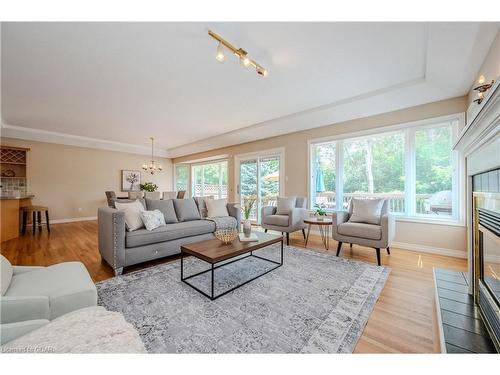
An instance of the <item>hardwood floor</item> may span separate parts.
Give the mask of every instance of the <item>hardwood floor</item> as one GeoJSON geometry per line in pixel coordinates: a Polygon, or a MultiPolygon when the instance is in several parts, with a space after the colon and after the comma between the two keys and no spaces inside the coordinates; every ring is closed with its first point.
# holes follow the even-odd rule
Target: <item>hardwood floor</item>
{"type": "MultiPolygon", "coordinates": [[[[393,248],[389,256],[383,250],[382,264],[392,269],[386,284],[355,350],[356,353],[431,353],[440,351],[436,318],[432,272],[433,267],[446,268],[459,271],[465,271],[467,267],[467,260],[404,250],[393,248]]],[[[51,225],[50,235],[44,230],[41,234],[37,232],[34,236],[30,233],[22,237],[2,243],[0,252],[15,265],[49,265],[65,261],[79,260],[85,264],[94,281],[99,281],[113,277],[112,269],[101,261],[97,245],[97,223],[93,221],[51,225]]],[[[341,256],[376,264],[375,250],[354,245],[351,251],[348,244],[343,244],[341,256]]],[[[177,256],[126,268],[125,273],[155,264],[176,260],[177,256]]],[[[325,251],[319,236],[310,236],[308,247],[325,251]]],[[[290,235],[291,245],[303,248],[304,244],[301,232],[290,235]]],[[[332,240],[330,252],[335,254],[336,242],[332,240]]]]}

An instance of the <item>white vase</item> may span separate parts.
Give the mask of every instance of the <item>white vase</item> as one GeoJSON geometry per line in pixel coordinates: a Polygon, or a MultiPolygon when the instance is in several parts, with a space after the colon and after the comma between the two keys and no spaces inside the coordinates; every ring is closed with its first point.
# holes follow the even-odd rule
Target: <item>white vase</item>
{"type": "Polygon", "coordinates": [[[245,219],[243,223],[243,232],[245,237],[250,237],[251,233],[251,221],[249,219],[245,219]]]}

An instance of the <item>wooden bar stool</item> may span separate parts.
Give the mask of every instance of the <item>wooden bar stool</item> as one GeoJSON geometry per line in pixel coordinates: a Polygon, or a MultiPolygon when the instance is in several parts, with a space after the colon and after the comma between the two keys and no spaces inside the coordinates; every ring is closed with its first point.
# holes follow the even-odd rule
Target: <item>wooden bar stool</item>
{"type": "Polygon", "coordinates": [[[42,212],[45,212],[45,215],[47,231],[50,232],[49,216],[48,207],[35,205],[31,205],[27,206],[23,206],[21,209],[22,211],[22,234],[24,235],[26,232],[28,217],[30,213],[32,216],[33,236],[36,232],[36,225],[38,221],[39,232],[43,231],[42,230],[42,223],[41,218],[42,212]]]}

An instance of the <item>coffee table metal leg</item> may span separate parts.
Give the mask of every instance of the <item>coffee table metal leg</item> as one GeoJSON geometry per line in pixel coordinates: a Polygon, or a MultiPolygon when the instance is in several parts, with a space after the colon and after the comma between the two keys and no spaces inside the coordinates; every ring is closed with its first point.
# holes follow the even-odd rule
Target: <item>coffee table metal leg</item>
{"type": "Polygon", "coordinates": [[[281,241],[281,252],[280,265],[283,265],[283,248],[284,250],[283,238],[281,241]]]}
{"type": "Polygon", "coordinates": [[[181,251],[181,281],[185,280],[184,279],[183,274],[183,263],[184,253],[185,252],[181,251]]]}
{"type": "Polygon", "coordinates": [[[214,265],[212,262],[211,267],[211,298],[213,301],[214,297],[214,265]]]}
{"type": "Polygon", "coordinates": [[[305,246],[307,246],[309,236],[311,228],[311,224],[308,224],[308,229],[306,238],[305,242],[305,246]]]}

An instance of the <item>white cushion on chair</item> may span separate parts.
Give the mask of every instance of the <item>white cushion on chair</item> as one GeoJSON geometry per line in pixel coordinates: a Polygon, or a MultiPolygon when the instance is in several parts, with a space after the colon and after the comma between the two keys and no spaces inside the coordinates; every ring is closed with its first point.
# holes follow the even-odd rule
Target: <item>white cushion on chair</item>
{"type": "Polygon", "coordinates": [[[379,225],[380,223],[381,212],[385,199],[359,199],[353,198],[351,202],[352,212],[349,222],[365,223],[379,225]]]}
{"type": "Polygon", "coordinates": [[[382,235],[381,226],[377,225],[363,223],[347,222],[339,225],[338,228],[338,233],[345,236],[355,237],[376,240],[380,240],[382,235]]]}
{"type": "Polygon", "coordinates": [[[0,268],[1,276],[1,281],[0,279],[1,285],[1,296],[5,295],[6,292],[10,285],[13,273],[13,268],[10,262],[2,255],[0,255],[1,259],[1,270],[0,268]]]}
{"type": "Polygon", "coordinates": [[[296,202],[296,197],[291,197],[285,198],[279,197],[277,201],[277,210],[276,214],[281,215],[289,215],[290,211],[294,208],[295,208],[296,202]]]}

